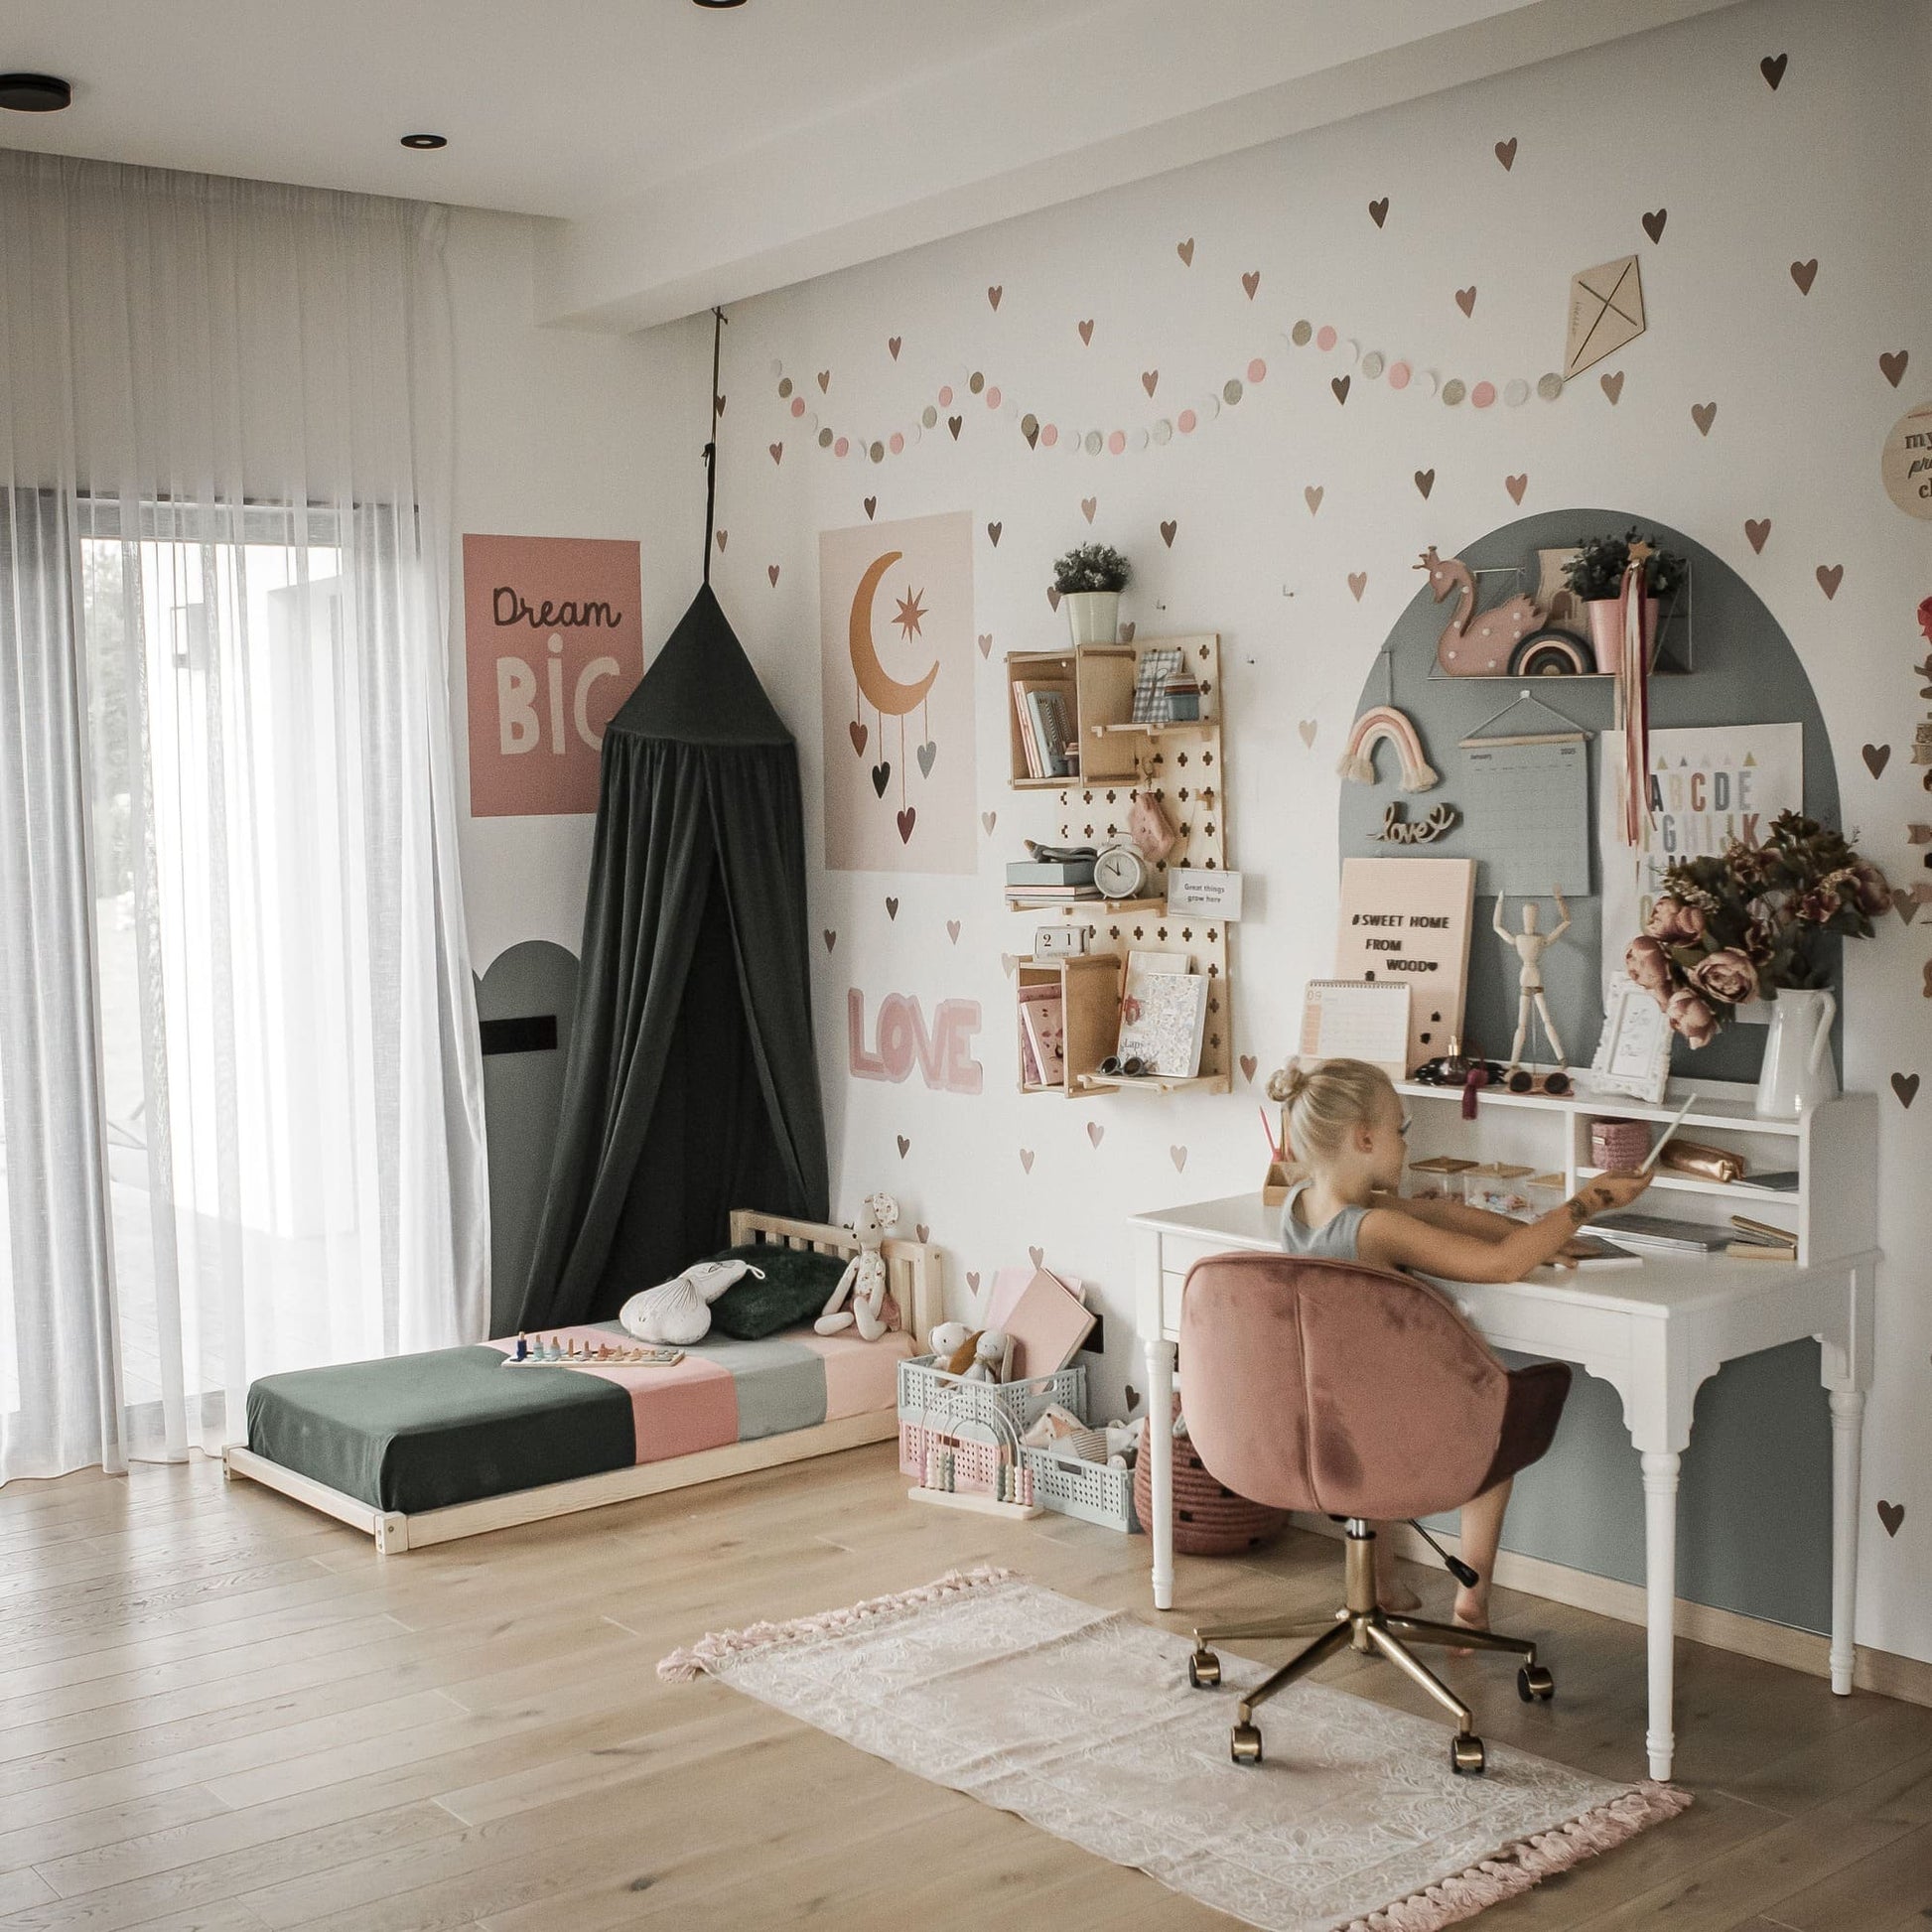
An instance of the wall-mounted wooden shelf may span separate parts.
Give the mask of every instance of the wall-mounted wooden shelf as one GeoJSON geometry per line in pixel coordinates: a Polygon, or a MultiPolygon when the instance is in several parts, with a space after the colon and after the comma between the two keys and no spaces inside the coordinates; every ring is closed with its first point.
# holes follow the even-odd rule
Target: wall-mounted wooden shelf
{"type": "Polygon", "coordinates": [[[1177,836],[1173,850],[1152,871],[1153,893],[1132,900],[1036,898],[1020,890],[1007,893],[1008,910],[1082,925],[1088,935],[1086,954],[1019,961],[1016,990],[1057,980],[1062,989],[1067,1074],[1057,1086],[1022,1086],[1022,1090],[1087,1098],[1116,1093],[1229,1092],[1234,1058],[1227,925],[1221,920],[1168,910],[1165,876],[1173,869],[1223,869],[1228,865],[1224,814],[1218,634],[1205,633],[1052,652],[1008,655],[1010,746],[1015,789],[1054,789],[1060,793],[1059,844],[1100,846],[1128,838],[1128,814],[1143,789],[1159,800],[1177,836]],[[1183,952],[1209,981],[1206,1024],[1198,1071],[1186,1078],[1101,1076],[1096,1069],[1118,1046],[1126,956],[1133,950],[1183,952]],[[1055,678],[1073,691],[1081,772],[1077,779],[1031,778],[1010,686],[1016,678],[1055,678]],[[1133,693],[1141,656],[1149,650],[1176,651],[1201,688],[1201,720],[1151,727],[1132,724],[1133,693]]]}

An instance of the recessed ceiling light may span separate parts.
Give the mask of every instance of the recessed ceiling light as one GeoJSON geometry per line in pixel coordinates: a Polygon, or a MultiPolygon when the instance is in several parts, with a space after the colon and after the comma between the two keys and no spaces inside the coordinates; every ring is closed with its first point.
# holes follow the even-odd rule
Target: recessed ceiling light
{"type": "Polygon", "coordinates": [[[695,0],[695,4],[703,8],[714,10],[722,10],[739,7],[745,4],[745,0],[695,0]]]}
{"type": "Polygon", "coordinates": [[[72,85],[65,79],[44,74],[24,72],[0,73],[0,107],[21,112],[50,112],[65,109],[71,103],[72,85]]]}
{"type": "Polygon", "coordinates": [[[400,144],[407,149],[425,151],[442,149],[448,145],[447,137],[432,133],[413,133],[401,137],[400,144]]]}

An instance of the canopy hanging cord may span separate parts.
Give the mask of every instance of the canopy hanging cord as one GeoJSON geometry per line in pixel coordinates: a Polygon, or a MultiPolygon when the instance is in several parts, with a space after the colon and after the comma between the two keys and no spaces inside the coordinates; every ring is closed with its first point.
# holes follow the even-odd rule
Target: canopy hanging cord
{"type": "Polygon", "coordinates": [[[709,586],[714,532],[717,454],[717,429],[722,400],[719,390],[721,334],[727,320],[721,308],[714,306],[714,349],[710,396],[711,434],[703,451],[707,480],[706,515],[702,571],[704,585],[709,586]]]}

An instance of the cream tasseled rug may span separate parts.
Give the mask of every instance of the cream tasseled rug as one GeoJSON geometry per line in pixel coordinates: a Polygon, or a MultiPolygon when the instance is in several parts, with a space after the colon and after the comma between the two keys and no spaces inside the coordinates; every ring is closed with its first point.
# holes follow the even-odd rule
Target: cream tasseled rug
{"type": "Polygon", "coordinates": [[[1196,1692],[1185,1681],[1190,1641],[1031,1585],[1006,1571],[981,1570],[822,1615],[712,1635],[660,1662],[659,1676],[682,1681],[703,1672],[930,1781],[965,1793],[1269,1932],[1435,1932],[1682,1811],[1690,1796],[1672,1786],[1609,1782],[1492,1743],[1485,1777],[1452,1774],[1446,1726],[1307,1682],[1262,1708],[1266,1760],[1253,1768],[1231,1763],[1227,1738],[1239,1693],[1267,1674],[1266,1667],[1222,1652],[1223,1688],[1196,1692]]]}

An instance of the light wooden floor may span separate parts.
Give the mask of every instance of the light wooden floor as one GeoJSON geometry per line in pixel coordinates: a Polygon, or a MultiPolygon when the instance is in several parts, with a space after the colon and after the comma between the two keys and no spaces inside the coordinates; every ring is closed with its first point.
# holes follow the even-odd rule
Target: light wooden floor
{"type": "MultiPolygon", "coordinates": [[[[899,1772],[711,1682],[658,1685],[656,1658],[706,1629],[800,1613],[922,1583],[951,1566],[998,1560],[1083,1599],[1148,1615],[1147,1544],[1055,1517],[1017,1526],[908,1504],[886,1446],[379,1562],[367,1541],[249,1484],[225,1485],[211,1462],[0,1490],[0,1928],[545,1928],[981,1927],[1018,1911],[1031,1928],[1227,1927],[1230,1921],[1006,1816],[899,1772]]],[[[1820,1681],[1681,1643],[1678,1771],[1699,1801],[1686,1815],[1483,1917],[1494,1932],[1670,1927],[1673,1932],[1922,1932],[1932,1913],[1932,1712],[1865,1694],[1835,1701],[1820,1681]]],[[[1522,1707],[1505,1666],[1449,1661],[1486,1733],[1610,1776],[1638,1774],[1644,1710],[1640,1630],[1505,1592],[1498,1619],[1546,1641],[1560,1691],[1551,1708],[1522,1707]]],[[[1296,1534],[1253,1562],[1181,1562],[1182,1600],[1221,1612],[1324,1611],[1339,1587],[1335,1545],[1296,1534]]],[[[1423,1710],[1398,1675],[1344,1655],[1323,1681],[1423,1710]]],[[[1431,1605],[1447,1607],[1447,1578],[1413,1572],[1431,1605]]]]}

